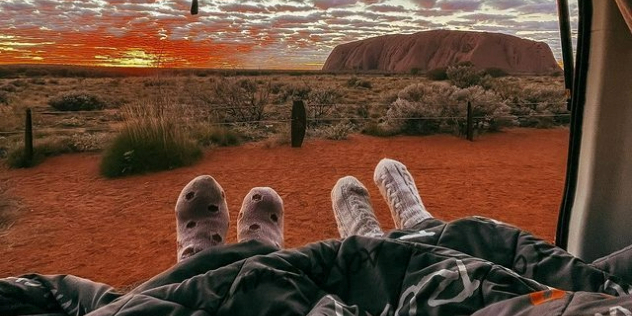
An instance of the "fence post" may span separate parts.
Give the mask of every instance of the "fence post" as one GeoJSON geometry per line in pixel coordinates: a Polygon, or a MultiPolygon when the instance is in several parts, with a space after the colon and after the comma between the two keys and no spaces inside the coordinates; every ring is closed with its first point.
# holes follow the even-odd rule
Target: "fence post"
{"type": "Polygon", "coordinates": [[[307,121],[305,108],[303,100],[294,100],[293,103],[291,117],[291,147],[301,147],[305,134],[307,121]]]}
{"type": "Polygon", "coordinates": [[[467,136],[467,140],[472,141],[473,141],[473,115],[472,106],[470,101],[468,101],[467,108],[467,136]]]}
{"type": "Polygon", "coordinates": [[[33,142],[32,119],[32,112],[30,108],[26,109],[25,132],[25,159],[26,163],[30,166],[32,162],[33,158],[33,142]]]}

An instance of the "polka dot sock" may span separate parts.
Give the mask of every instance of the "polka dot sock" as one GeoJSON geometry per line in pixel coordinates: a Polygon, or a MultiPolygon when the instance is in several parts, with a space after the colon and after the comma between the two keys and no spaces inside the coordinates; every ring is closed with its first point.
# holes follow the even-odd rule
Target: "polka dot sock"
{"type": "Polygon", "coordinates": [[[183,189],[177,201],[175,209],[177,228],[177,258],[178,262],[212,246],[224,244],[229,224],[229,215],[224,191],[217,181],[210,176],[204,175],[197,177],[188,183],[183,189]]]}
{"type": "Polygon", "coordinates": [[[359,180],[351,176],[347,176],[338,180],[331,192],[332,206],[337,225],[341,238],[345,238],[349,236],[356,235],[375,237],[382,236],[383,233],[376,218],[371,206],[369,193],[359,180]]]}
{"type": "Polygon", "coordinates": [[[253,240],[257,240],[274,246],[280,249],[284,246],[283,226],[284,224],[284,208],[282,199],[272,188],[266,187],[254,187],[244,198],[237,222],[237,236],[238,242],[253,240]]]}
{"type": "Polygon", "coordinates": [[[413,178],[404,164],[394,160],[385,158],[380,161],[376,167],[374,173],[374,181],[389,207],[393,219],[397,229],[410,229],[422,221],[428,218],[432,218],[431,214],[427,212],[422,202],[413,178]]]}

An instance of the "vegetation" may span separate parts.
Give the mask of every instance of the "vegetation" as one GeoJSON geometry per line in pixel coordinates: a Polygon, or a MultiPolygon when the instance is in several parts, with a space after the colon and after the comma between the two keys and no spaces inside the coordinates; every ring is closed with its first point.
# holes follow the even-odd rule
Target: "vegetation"
{"type": "Polygon", "coordinates": [[[11,146],[7,156],[7,163],[10,168],[26,168],[35,166],[41,163],[48,157],[69,153],[97,151],[103,149],[103,144],[107,142],[109,136],[103,133],[93,134],[85,133],[87,134],[74,134],[70,136],[63,136],[49,137],[44,139],[36,140],[33,149],[33,156],[30,162],[25,155],[25,149],[23,144],[11,146]]]}
{"type": "MultiPolygon", "coordinates": [[[[507,76],[499,69],[476,70],[468,63],[426,72],[425,76],[391,73],[387,74],[257,71],[147,69],[128,74],[87,73],[92,69],[70,67],[66,70],[36,66],[30,71],[26,71],[30,66],[0,67],[0,160],[12,156],[12,165],[21,165],[19,144],[23,143],[24,115],[26,107],[32,108],[36,153],[41,157],[70,152],[99,150],[122,131],[131,134],[127,109],[134,104],[153,104],[158,94],[178,107],[170,113],[178,128],[195,147],[235,145],[245,141],[257,141],[272,138],[275,145],[287,143],[283,134],[289,119],[292,101],[298,99],[305,100],[309,123],[308,137],[343,139],[348,133],[359,132],[379,136],[388,136],[399,134],[462,133],[467,100],[475,106],[477,129],[481,132],[498,130],[506,126],[545,128],[568,124],[570,118],[565,108],[563,78],[550,76],[532,77],[507,76]],[[68,112],[64,114],[49,115],[50,103],[69,109],[108,108],[104,111],[68,112]],[[436,106],[442,104],[450,105],[444,108],[436,106]],[[448,120],[441,117],[459,117],[448,120]]],[[[138,155],[138,149],[128,155],[138,155]]]]}
{"type": "Polygon", "coordinates": [[[99,96],[86,92],[69,92],[57,96],[49,100],[49,105],[55,109],[59,111],[81,111],[100,110],[106,107],[105,101],[104,103],[99,96]]]}
{"type": "Polygon", "coordinates": [[[109,178],[136,174],[141,174],[154,171],[167,170],[192,164],[202,157],[201,148],[192,140],[188,132],[180,123],[178,106],[172,101],[163,99],[147,104],[138,103],[127,106],[124,110],[125,124],[122,130],[113,140],[103,154],[101,164],[101,174],[109,178]]]}
{"type": "Polygon", "coordinates": [[[429,80],[438,81],[448,80],[447,72],[447,68],[440,67],[442,68],[436,68],[431,70],[426,73],[426,76],[429,80]]]}
{"type": "Polygon", "coordinates": [[[229,128],[222,126],[214,126],[202,124],[199,124],[191,130],[192,137],[202,146],[218,146],[222,147],[239,145],[243,142],[241,134],[229,128]]]}

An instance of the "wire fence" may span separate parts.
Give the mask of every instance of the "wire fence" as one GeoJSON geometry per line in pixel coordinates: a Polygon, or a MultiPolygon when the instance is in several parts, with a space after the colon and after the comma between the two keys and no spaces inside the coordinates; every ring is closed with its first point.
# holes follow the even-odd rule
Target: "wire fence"
{"type": "MultiPolygon", "coordinates": [[[[103,110],[79,111],[52,111],[48,109],[36,108],[31,110],[34,115],[51,116],[92,116],[101,114],[120,115],[121,111],[117,109],[103,110]]],[[[292,122],[292,118],[283,116],[283,117],[275,119],[241,120],[213,121],[204,121],[210,125],[221,126],[228,126],[254,124],[261,125],[286,124],[292,122]]],[[[68,127],[64,128],[39,128],[38,132],[49,134],[76,133],[86,133],[109,132],[117,131],[116,129],[108,127],[104,128],[82,127],[68,127]]],[[[369,117],[353,116],[341,116],[317,117],[310,115],[307,119],[307,123],[311,124],[316,123],[340,122],[349,121],[381,121],[378,119],[369,117]]],[[[431,116],[427,117],[388,117],[387,120],[392,121],[421,121],[444,120],[466,120],[467,116],[431,116]]],[[[200,114],[203,116],[209,116],[226,111],[245,109],[252,110],[253,106],[240,106],[236,107],[218,106],[209,105],[204,109],[196,109],[196,114],[200,114]]],[[[493,116],[494,119],[510,119],[549,118],[570,118],[571,113],[560,113],[558,114],[545,114],[511,115],[493,116]]],[[[530,102],[512,103],[512,105],[522,106],[536,106],[544,104],[549,105],[565,105],[565,102],[551,102],[547,103],[530,102]]],[[[311,107],[327,107],[336,108],[357,106],[357,104],[350,104],[341,103],[337,104],[312,104],[311,107]]],[[[0,131],[0,136],[10,136],[23,134],[26,129],[20,129],[9,131],[0,131]]],[[[473,116],[472,120],[479,121],[491,118],[486,116],[473,116]]],[[[434,104],[431,106],[455,106],[455,104],[446,104],[444,105],[434,104]]],[[[479,106],[484,104],[477,103],[479,106]]],[[[369,107],[374,105],[368,104],[369,107]]]]}

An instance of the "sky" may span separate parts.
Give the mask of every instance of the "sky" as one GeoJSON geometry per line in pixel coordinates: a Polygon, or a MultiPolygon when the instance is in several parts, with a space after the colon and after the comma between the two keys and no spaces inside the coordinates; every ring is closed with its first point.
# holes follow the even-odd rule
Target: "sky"
{"type": "MultiPolygon", "coordinates": [[[[232,0],[199,0],[199,15],[190,15],[190,0],[0,0],[0,64],[22,64],[26,63],[87,65],[94,66],[222,68],[243,69],[320,69],[333,48],[337,45],[356,40],[388,34],[406,34],[435,29],[443,29],[498,32],[545,42],[551,47],[556,58],[561,59],[556,0],[262,0],[254,1],[232,0]]],[[[577,1],[570,1],[573,28],[577,23],[577,1]]]]}

